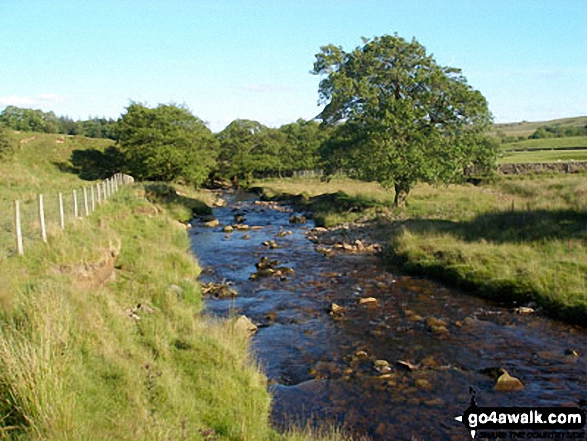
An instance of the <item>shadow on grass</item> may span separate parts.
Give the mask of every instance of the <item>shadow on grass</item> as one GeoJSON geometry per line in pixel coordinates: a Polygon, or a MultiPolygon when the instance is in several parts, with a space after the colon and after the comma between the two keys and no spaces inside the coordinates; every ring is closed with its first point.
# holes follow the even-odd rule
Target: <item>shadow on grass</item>
{"type": "MultiPolygon", "coordinates": [[[[178,194],[173,185],[166,183],[148,183],[144,185],[146,198],[149,202],[156,203],[166,206],[171,212],[175,212],[174,207],[182,207],[188,209],[192,217],[197,216],[208,215],[212,213],[212,209],[204,202],[198,199],[188,197],[178,194]]],[[[192,220],[191,219],[178,219],[184,221],[192,220]]]]}
{"type": "Polygon", "coordinates": [[[559,240],[578,239],[587,240],[587,212],[570,209],[564,210],[540,210],[497,212],[484,213],[469,221],[460,222],[437,219],[408,220],[404,222],[404,227],[413,232],[423,233],[427,232],[438,233],[450,233],[467,242],[474,242],[482,239],[494,243],[505,243],[540,242],[546,240],[559,240]]]}
{"type": "Polygon", "coordinates": [[[81,179],[90,181],[109,178],[116,173],[120,172],[124,166],[124,158],[122,153],[116,146],[112,146],[102,151],[95,149],[73,150],[69,161],[65,162],[53,162],[62,172],[77,174],[81,179]]]}

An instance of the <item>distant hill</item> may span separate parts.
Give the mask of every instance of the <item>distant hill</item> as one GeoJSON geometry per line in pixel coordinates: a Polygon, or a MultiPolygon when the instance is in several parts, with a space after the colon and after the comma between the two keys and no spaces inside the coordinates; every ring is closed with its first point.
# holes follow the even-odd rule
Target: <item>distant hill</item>
{"type": "Polygon", "coordinates": [[[531,135],[540,127],[545,126],[568,127],[587,127],[587,116],[578,116],[580,117],[575,117],[545,121],[531,122],[526,121],[510,123],[494,124],[491,134],[497,137],[510,136],[527,138],[531,135]]]}

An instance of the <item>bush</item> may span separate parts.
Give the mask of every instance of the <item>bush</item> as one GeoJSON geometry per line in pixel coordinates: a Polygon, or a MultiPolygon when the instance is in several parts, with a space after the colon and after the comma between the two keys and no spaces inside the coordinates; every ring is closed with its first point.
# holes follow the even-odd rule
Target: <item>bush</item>
{"type": "Polygon", "coordinates": [[[8,128],[2,124],[0,124],[0,159],[6,159],[10,157],[14,152],[14,148],[15,142],[8,128]]]}

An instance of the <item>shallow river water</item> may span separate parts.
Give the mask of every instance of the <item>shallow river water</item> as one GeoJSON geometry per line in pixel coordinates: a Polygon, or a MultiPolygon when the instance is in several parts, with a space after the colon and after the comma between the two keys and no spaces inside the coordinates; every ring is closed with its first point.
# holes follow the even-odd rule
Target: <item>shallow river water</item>
{"type": "Polygon", "coordinates": [[[199,222],[191,231],[192,248],[203,268],[202,282],[230,282],[239,295],[233,299],[207,299],[208,313],[225,316],[231,313],[244,314],[260,327],[252,340],[252,348],[270,381],[273,403],[272,420],[275,425],[334,423],[357,438],[364,436],[374,440],[416,440],[471,439],[466,427],[453,419],[469,407],[471,386],[475,391],[478,406],[576,406],[579,400],[587,398],[587,330],[541,317],[539,313],[524,315],[422,278],[401,275],[386,267],[378,256],[340,253],[328,258],[317,252],[305,235],[312,224],[289,224],[290,212],[255,204],[252,195],[226,195],[229,206],[213,210],[221,226],[207,229],[199,222]],[[249,280],[262,256],[295,270],[283,278],[275,276],[249,280]],[[494,390],[496,376],[492,368],[504,369],[523,383],[523,390],[506,392],[494,390]],[[244,215],[244,223],[262,229],[225,234],[222,226],[235,224],[235,213],[244,215]],[[359,298],[377,298],[377,303],[358,304],[359,298]],[[343,308],[341,313],[330,314],[333,302],[343,308]],[[271,249],[262,243],[274,239],[279,248],[271,249]]]}

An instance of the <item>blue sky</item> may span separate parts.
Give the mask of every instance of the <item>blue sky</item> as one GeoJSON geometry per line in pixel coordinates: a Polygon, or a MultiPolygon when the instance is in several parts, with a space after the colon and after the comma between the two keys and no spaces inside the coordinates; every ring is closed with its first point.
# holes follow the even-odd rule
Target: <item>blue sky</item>
{"type": "Polygon", "coordinates": [[[252,119],[275,128],[299,118],[310,119],[321,111],[317,104],[319,78],[309,73],[320,46],[331,43],[350,50],[361,44],[361,36],[370,37],[397,33],[405,39],[416,38],[440,64],[461,68],[471,85],[487,98],[496,122],[533,121],[587,114],[587,0],[294,0],[0,0],[0,110],[9,105],[38,108],[79,119],[95,116],[119,117],[131,100],[154,106],[161,103],[185,104],[216,132],[236,118],[252,119]]]}

